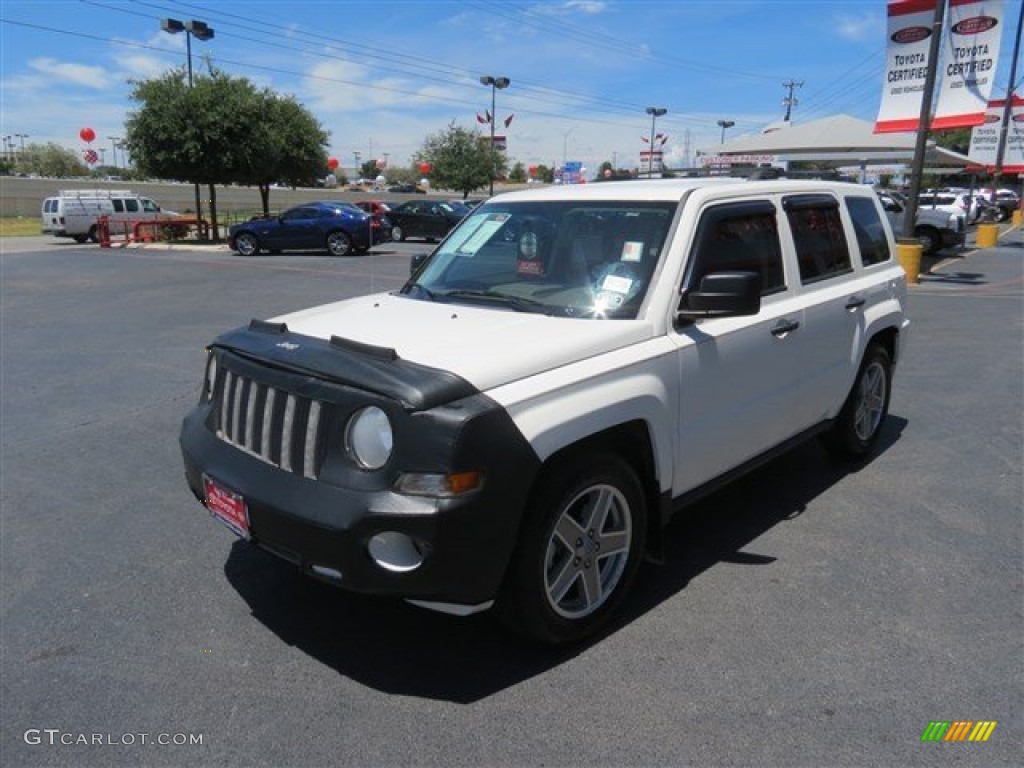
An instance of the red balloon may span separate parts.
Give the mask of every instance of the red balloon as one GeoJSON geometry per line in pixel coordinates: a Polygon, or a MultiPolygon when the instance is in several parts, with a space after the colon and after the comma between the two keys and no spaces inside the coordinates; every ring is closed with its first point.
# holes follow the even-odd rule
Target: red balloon
{"type": "Polygon", "coordinates": [[[528,172],[530,176],[536,175],[538,168],[536,165],[532,165],[528,167],[528,172]]]}
{"type": "Polygon", "coordinates": [[[421,162],[418,167],[422,174],[429,174],[432,169],[432,164],[428,162],[421,162]]]}
{"type": "Polygon", "coordinates": [[[81,129],[79,134],[82,140],[88,143],[90,143],[95,139],[96,135],[94,130],[90,128],[86,127],[81,129]]]}
{"type": "Polygon", "coordinates": [[[327,165],[330,170],[336,169],[339,165],[339,160],[335,157],[330,157],[327,162],[327,165]]]}

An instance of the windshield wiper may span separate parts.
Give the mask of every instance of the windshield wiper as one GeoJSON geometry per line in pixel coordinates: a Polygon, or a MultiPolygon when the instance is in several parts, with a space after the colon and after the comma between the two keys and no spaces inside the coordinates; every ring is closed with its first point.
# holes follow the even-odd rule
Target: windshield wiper
{"type": "Polygon", "coordinates": [[[411,290],[414,289],[425,296],[425,297],[431,301],[437,301],[440,295],[437,293],[427,288],[419,282],[412,282],[405,287],[411,290]]]}
{"type": "Polygon", "coordinates": [[[555,308],[550,305],[529,298],[510,295],[490,290],[455,289],[435,295],[445,299],[462,299],[479,300],[486,302],[500,303],[517,311],[550,314],[555,308]]]}

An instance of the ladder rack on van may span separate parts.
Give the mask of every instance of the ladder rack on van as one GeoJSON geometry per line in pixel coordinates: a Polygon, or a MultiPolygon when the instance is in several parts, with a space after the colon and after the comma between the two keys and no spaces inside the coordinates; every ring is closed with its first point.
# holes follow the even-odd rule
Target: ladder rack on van
{"type": "Polygon", "coordinates": [[[129,190],[115,190],[101,189],[97,190],[75,189],[59,190],[58,197],[77,198],[111,198],[136,197],[135,193],[129,190]]]}

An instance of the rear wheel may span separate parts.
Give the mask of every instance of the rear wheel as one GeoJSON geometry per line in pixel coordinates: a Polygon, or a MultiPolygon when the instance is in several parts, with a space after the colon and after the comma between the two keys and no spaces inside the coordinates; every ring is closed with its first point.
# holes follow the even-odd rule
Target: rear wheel
{"type": "Polygon", "coordinates": [[[614,614],[631,586],[641,560],[647,520],[644,497],[640,484],[631,466],[613,454],[591,454],[560,462],[549,469],[534,495],[498,603],[498,615],[514,629],[546,644],[560,644],[579,640],[595,632],[614,614]]]}
{"type": "Polygon", "coordinates": [[[340,231],[336,231],[329,234],[326,241],[326,248],[331,255],[338,257],[347,255],[351,252],[352,248],[351,240],[348,235],[340,231]]]}
{"type": "Polygon", "coordinates": [[[859,458],[866,455],[878,438],[888,413],[892,375],[892,363],[888,351],[879,344],[872,344],[867,349],[853,387],[833,427],[823,438],[826,446],[834,453],[849,458],[859,458]]]}
{"type": "Polygon", "coordinates": [[[81,235],[74,235],[73,238],[76,243],[82,244],[86,243],[89,239],[89,235],[79,234],[81,235]]]}
{"type": "Polygon", "coordinates": [[[97,227],[94,225],[90,227],[87,238],[94,243],[98,243],[99,239],[97,227]]]}
{"type": "Polygon", "coordinates": [[[235,238],[235,249],[241,256],[252,256],[258,254],[260,250],[259,242],[253,234],[246,232],[238,234],[235,238]]]}
{"type": "Polygon", "coordinates": [[[924,226],[919,228],[915,231],[915,235],[921,243],[922,253],[926,255],[931,255],[941,249],[941,237],[938,231],[934,227],[924,226]]]}
{"type": "Polygon", "coordinates": [[[396,241],[404,242],[406,238],[403,228],[400,226],[393,226],[391,233],[391,240],[396,241]]]}

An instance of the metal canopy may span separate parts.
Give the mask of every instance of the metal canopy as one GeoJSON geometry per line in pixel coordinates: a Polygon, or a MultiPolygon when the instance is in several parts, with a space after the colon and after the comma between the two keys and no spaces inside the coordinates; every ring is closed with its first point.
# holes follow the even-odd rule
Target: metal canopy
{"type": "MultiPolygon", "coordinates": [[[[727,157],[741,155],[776,155],[785,160],[824,162],[840,165],[888,164],[910,162],[914,154],[915,134],[874,134],[872,123],[844,115],[836,115],[803,124],[790,125],[765,133],[742,136],[724,144],[709,147],[704,150],[705,154],[727,157]]],[[[962,168],[972,163],[968,157],[936,145],[929,140],[925,161],[932,168],[962,168]]]]}

